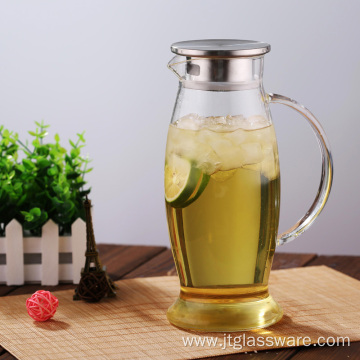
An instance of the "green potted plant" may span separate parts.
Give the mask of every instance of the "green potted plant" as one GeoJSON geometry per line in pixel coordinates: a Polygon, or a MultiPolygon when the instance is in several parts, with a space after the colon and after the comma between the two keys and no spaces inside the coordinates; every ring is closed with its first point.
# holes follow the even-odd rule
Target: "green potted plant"
{"type": "Polygon", "coordinates": [[[19,135],[0,126],[0,235],[4,235],[6,226],[12,219],[16,219],[22,224],[24,231],[33,235],[41,235],[41,228],[48,219],[52,219],[59,227],[61,235],[70,232],[71,224],[78,218],[84,219],[83,199],[91,190],[85,188],[86,183],[84,175],[93,169],[88,168],[89,159],[80,155],[85,144],[84,133],[77,135],[77,141],[69,141],[71,149],[67,151],[60,143],[60,136],[56,134],[53,142],[44,142],[48,134],[47,130],[50,126],[43,123],[36,122],[35,131],[28,131],[32,138],[31,145],[20,140],[19,135]]]}
{"type": "MultiPolygon", "coordinates": [[[[70,146],[68,150],[60,144],[60,137],[56,133],[53,141],[46,141],[49,125],[37,122],[34,131],[28,131],[32,141],[22,141],[16,133],[8,130],[4,126],[0,126],[0,266],[7,266],[8,278],[4,280],[9,284],[18,284],[26,281],[26,264],[23,259],[27,248],[29,253],[40,253],[42,257],[41,271],[48,280],[42,281],[42,285],[54,285],[62,278],[58,273],[62,271],[73,274],[71,280],[79,279],[78,269],[82,264],[85,247],[85,214],[83,206],[83,201],[90,190],[86,185],[85,175],[93,169],[88,167],[89,159],[81,155],[81,151],[85,144],[84,133],[78,133],[76,141],[69,140],[70,146]],[[73,267],[71,271],[59,267],[59,253],[61,248],[68,252],[73,249],[78,255],[72,254],[73,267]],[[73,225],[76,227],[76,236],[82,238],[73,243],[66,240],[75,240],[70,236],[73,225]],[[34,246],[37,236],[44,242],[34,246]],[[58,263],[51,269],[44,269],[49,263],[51,268],[53,262],[58,263]],[[18,276],[13,274],[16,270],[25,273],[18,276]],[[6,257],[6,262],[1,262],[1,256],[6,257]],[[50,236],[51,241],[43,237],[50,236]],[[6,248],[8,253],[2,254],[6,248]],[[50,276],[50,272],[57,274],[50,276]],[[32,240],[27,242],[27,237],[32,240]],[[8,277],[12,278],[9,283],[8,277]]],[[[27,277],[32,281],[36,276],[31,274],[27,277]]],[[[34,267],[30,266],[28,271],[34,271],[34,267]]]]}

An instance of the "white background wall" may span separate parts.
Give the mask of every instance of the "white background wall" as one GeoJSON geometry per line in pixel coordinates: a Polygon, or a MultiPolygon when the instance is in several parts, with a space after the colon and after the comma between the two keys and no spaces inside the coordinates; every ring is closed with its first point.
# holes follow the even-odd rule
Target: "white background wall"
{"type": "MultiPolygon", "coordinates": [[[[85,129],[87,141],[86,151],[93,160],[94,171],[88,176],[92,191],[96,237],[98,242],[158,245],[169,245],[163,199],[163,168],[166,134],[177,89],[177,80],[165,67],[172,54],[169,48],[174,41],[207,38],[233,38],[261,40],[272,44],[272,51],[266,55],[264,83],[267,91],[287,95],[305,104],[321,121],[331,142],[335,167],[334,187],[326,208],[312,228],[293,243],[282,247],[281,251],[315,252],[325,254],[360,254],[358,231],[360,216],[359,105],[360,57],[359,35],[360,31],[360,3],[356,1],[314,0],[291,1],[185,0],[179,1],[157,0],[102,0],[22,1],[2,0],[0,4],[0,123],[24,136],[36,120],[44,119],[50,126],[51,137],[58,132],[64,141],[85,129]]],[[[307,209],[316,193],[320,176],[320,156],[315,139],[304,120],[287,108],[274,104],[272,111],[279,143],[282,180],[282,202],[280,231],[290,227],[307,209]]]]}

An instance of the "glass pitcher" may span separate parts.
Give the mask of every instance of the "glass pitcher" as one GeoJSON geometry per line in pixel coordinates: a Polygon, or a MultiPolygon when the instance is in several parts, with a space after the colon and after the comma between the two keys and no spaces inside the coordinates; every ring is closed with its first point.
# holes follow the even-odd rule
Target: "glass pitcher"
{"type": "Polygon", "coordinates": [[[327,200],[331,189],[333,169],[329,145],[324,130],[310,111],[295,101],[280,95],[265,93],[262,80],[264,55],[270,51],[270,45],[262,42],[242,40],[197,40],[174,43],[170,48],[176,55],[167,66],[179,77],[179,88],[167,139],[165,167],[165,196],[167,217],[172,251],[181,285],[179,299],[167,310],[168,321],[179,327],[199,331],[237,331],[267,327],[279,321],[283,314],[281,308],[268,292],[268,279],[276,246],[293,240],[311,225],[322,210],[327,200]],[[279,103],[289,106],[304,116],[314,131],[321,149],[322,171],[318,193],[308,212],[289,230],[278,236],[280,196],[280,175],[277,143],[269,107],[269,103],[279,103]]]}

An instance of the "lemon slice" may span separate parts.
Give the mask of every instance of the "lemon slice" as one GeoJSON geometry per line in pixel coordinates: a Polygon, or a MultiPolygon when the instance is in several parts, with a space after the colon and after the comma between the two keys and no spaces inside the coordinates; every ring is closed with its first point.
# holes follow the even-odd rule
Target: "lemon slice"
{"type": "Polygon", "coordinates": [[[210,179],[210,176],[204,173],[202,173],[202,177],[199,180],[196,188],[193,192],[192,194],[182,207],[185,207],[189,205],[199,198],[199,197],[205,189],[210,179]]]}
{"type": "Polygon", "coordinates": [[[198,168],[193,165],[189,160],[173,155],[169,159],[165,166],[165,199],[171,206],[179,208],[186,207],[196,200],[204,190],[209,180],[210,176],[205,174],[198,168]]]}
{"type": "Polygon", "coordinates": [[[234,170],[220,171],[219,171],[215,173],[211,176],[215,181],[219,182],[223,182],[231,178],[236,173],[236,169],[232,169],[234,170]]]}

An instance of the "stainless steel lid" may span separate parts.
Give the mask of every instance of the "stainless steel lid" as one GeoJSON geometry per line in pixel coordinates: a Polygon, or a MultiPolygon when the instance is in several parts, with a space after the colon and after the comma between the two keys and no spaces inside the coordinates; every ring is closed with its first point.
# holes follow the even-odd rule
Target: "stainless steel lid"
{"type": "Polygon", "coordinates": [[[263,55],[269,52],[271,48],[269,44],[262,42],[250,40],[220,39],[207,39],[205,40],[194,40],[178,42],[171,45],[171,51],[176,54],[189,57],[250,57],[263,55]]]}

